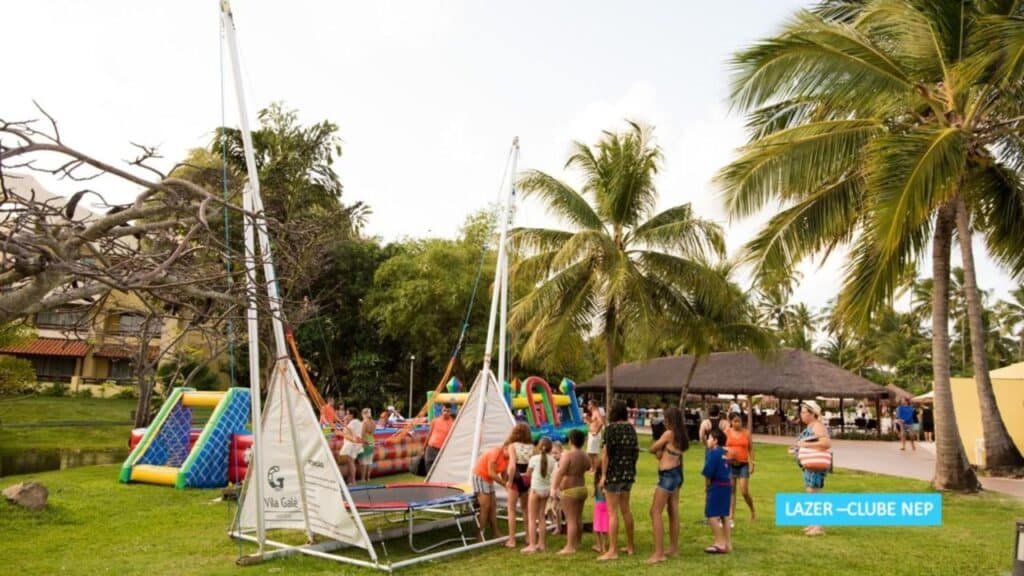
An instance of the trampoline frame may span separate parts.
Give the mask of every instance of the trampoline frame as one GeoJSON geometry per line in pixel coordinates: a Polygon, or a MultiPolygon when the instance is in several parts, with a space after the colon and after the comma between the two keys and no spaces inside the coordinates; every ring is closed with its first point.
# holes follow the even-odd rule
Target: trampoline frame
{"type": "MultiPolygon", "coordinates": [[[[257,563],[272,558],[297,554],[312,556],[390,573],[401,568],[450,556],[504,542],[508,537],[504,535],[486,540],[474,541],[481,532],[478,514],[478,503],[475,494],[467,493],[461,495],[419,502],[406,502],[404,506],[371,508],[355,505],[354,513],[362,517],[384,516],[385,521],[403,526],[385,532],[380,525],[371,538],[371,548],[376,549],[379,543],[384,558],[389,558],[385,541],[403,536],[407,537],[409,548],[416,556],[393,562],[389,559],[383,562],[375,549],[369,559],[354,558],[337,552],[347,548],[363,549],[333,540],[327,540],[299,545],[285,543],[267,538],[263,544],[270,549],[259,555],[250,555],[239,559],[241,564],[257,563]],[[458,537],[450,538],[419,548],[415,544],[415,535],[442,526],[447,527],[455,525],[459,533],[458,537]],[[475,533],[468,535],[463,526],[467,518],[471,518],[475,533]],[[387,516],[400,511],[402,517],[393,521],[387,516]],[[422,515],[427,513],[444,517],[424,519],[422,515]],[[459,544],[442,550],[437,549],[453,542],[459,544]]],[[[236,539],[253,543],[259,543],[252,530],[231,530],[228,535],[236,539]]],[[[348,487],[352,491],[379,488],[383,485],[373,485],[348,487]]],[[[397,483],[392,486],[416,486],[418,483],[397,483]]],[[[520,531],[515,536],[524,537],[526,531],[520,531]]],[[[397,500],[382,504],[398,504],[397,500]]],[[[454,485],[434,484],[450,487],[454,485]]]]}
{"type": "MultiPolygon", "coordinates": [[[[377,503],[354,502],[361,517],[382,516],[386,522],[397,524],[405,524],[409,549],[416,553],[424,553],[452,543],[461,543],[462,548],[469,545],[466,532],[463,528],[463,522],[468,518],[472,519],[471,526],[475,526],[476,532],[472,537],[481,532],[477,511],[478,507],[475,495],[466,493],[455,486],[448,484],[426,484],[433,487],[440,487],[457,490],[457,493],[444,497],[420,501],[384,501],[377,503]],[[414,536],[426,527],[440,527],[440,524],[454,524],[459,532],[458,537],[444,539],[429,545],[417,547],[414,536]],[[400,512],[402,517],[393,521],[388,514],[400,512]],[[417,520],[421,521],[419,531],[417,527],[417,520]],[[444,518],[436,518],[437,514],[444,518]]],[[[373,490],[387,490],[391,488],[420,487],[426,485],[421,483],[391,483],[389,484],[363,485],[352,486],[349,490],[352,495],[373,490]]],[[[381,526],[377,526],[378,539],[386,549],[383,543],[386,539],[381,526]]]]}

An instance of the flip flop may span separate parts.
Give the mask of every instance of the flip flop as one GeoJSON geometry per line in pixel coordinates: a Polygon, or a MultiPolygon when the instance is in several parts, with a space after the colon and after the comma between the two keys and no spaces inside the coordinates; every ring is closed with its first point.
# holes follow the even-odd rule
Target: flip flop
{"type": "Polygon", "coordinates": [[[704,549],[704,552],[710,554],[728,554],[727,550],[721,548],[713,545],[708,547],[704,549]]]}

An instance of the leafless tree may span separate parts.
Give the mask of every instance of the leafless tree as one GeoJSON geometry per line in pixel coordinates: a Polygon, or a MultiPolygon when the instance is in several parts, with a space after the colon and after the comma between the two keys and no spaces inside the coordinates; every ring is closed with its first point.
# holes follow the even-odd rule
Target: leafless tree
{"type": "MultiPolygon", "coordinates": [[[[169,358],[185,334],[200,332],[207,343],[209,360],[223,353],[229,324],[235,333],[244,329],[243,315],[246,298],[242,265],[226,266],[232,252],[222,236],[225,210],[238,222],[245,212],[200,179],[181,177],[181,163],[165,173],[153,165],[160,157],[155,148],[136,144],[138,156],[117,165],[102,161],[66,144],[55,120],[40,107],[45,120],[9,121],[0,118],[0,325],[49,309],[71,304],[97,306],[111,290],[137,294],[147,307],[149,319],[178,318],[186,322],[184,330],[152,354],[149,338],[140,338],[135,361],[135,377],[140,393],[136,425],[147,424],[157,365],[169,358]],[[12,182],[14,171],[49,175],[82,184],[83,188],[69,197],[55,200],[31,190],[16,189],[12,182]],[[109,204],[103,192],[92,187],[102,175],[107,182],[112,177],[140,188],[132,203],[109,204]],[[88,202],[92,210],[82,209],[88,202]]],[[[256,288],[263,315],[268,309],[264,290],[256,288]]],[[[309,306],[289,308],[298,312],[309,306]]]]}

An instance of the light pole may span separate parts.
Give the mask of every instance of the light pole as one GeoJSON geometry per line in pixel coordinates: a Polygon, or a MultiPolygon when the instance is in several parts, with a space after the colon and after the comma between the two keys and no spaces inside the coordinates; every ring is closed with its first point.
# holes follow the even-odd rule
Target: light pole
{"type": "Polygon", "coordinates": [[[408,408],[407,408],[410,420],[414,417],[412,412],[413,406],[413,374],[415,358],[415,355],[410,355],[409,382],[409,397],[408,408]]]}

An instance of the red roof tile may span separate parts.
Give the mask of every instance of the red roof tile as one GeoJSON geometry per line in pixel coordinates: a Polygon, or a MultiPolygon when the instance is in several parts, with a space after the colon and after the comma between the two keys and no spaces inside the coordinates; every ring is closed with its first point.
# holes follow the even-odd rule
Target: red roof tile
{"type": "Polygon", "coordinates": [[[22,344],[0,347],[0,353],[33,356],[85,357],[89,349],[88,342],[81,340],[71,340],[51,338],[38,338],[22,344]]]}
{"type": "MultiPolygon", "coordinates": [[[[97,347],[94,351],[94,356],[116,359],[129,359],[135,357],[138,350],[137,346],[110,344],[105,344],[97,347]]],[[[154,359],[159,353],[159,348],[151,345],[148,352],[150,360],[154,359]]]]}

